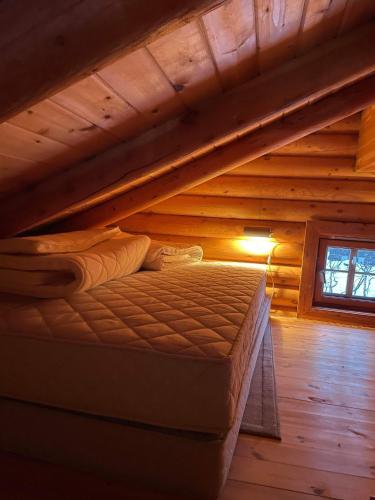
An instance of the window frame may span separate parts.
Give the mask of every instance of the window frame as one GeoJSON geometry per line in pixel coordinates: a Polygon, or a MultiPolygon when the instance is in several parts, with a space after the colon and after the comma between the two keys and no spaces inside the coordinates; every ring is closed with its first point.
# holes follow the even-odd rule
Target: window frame
{"type": "Polygon", "coordinates": [[[375,314],[372,312],[367,312],[360,310],[338,307],[335,303],[320,305],[315,301],[315,290],[320,240],[325,239],[333,243],[338,240],[350,242],[354,241],[360,244],[366,243],[375,244],[375,224],[371,223],[364,223],[333,221],[309,220],[306,225],[305,242],[304,247],[301,278],[297,316],[303,318],[317,319],[375,327],[375,314]]]}
{"type": "Polygon", "coordinates": [[[367,274],[356,272],[352,257],[356,257],[358,249],[362,249],[375,250],[375,243],[364,241],[336,240],[321,238],[319,241],[319,247],[315,279],[314,300],[314,304],[319,306],[332,305],[341,308],[348,307],[357,310],[367,312],[375,312],[375,298],[354,298],[351,294],[353,287],[355,274],[367,274]],[[348,273],[347,287],[345,295],[337,294],[328,295],[324,294],[322,288],[321,273],[325,271],[326,252],[328,247],[349,248],[350,250],[349,266],[348,271],[342,271],[348,273]]]}

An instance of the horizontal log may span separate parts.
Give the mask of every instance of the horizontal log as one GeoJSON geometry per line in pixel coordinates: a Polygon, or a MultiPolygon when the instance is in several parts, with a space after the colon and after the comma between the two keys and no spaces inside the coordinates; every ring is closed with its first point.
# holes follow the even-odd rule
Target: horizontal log
{"type": "Polygon", "coordinates": [[[352,178],[361,180],[363,178],[375,178],[375,173],[357,171],[354,169],[355,163],[355,159],[349,158],[338,158],[334,157],[330,158],[318,157],[294,156],[278,156],[273,154],[267,155],[246,163],[230,171],[230,175],[260,176],[269,177],[274,177],[325,178],[352,178]]]}
{"type": "Polygon", "coordinates": [[[361,113],[356,113],[342,120],[337,121],[333,124],[326,127],[319,132],[324,133],[337,133],[335,132],[344,133],[358,133],[360,128],[361,122],[361,113]]]}
{"type": "MultiPolygon", "coordinates": [[[[196,183],[224,172],[291,142],[364,108],[375,93],[373,79],[354,85],[338,97],[334,96],[328,101],[324,100],[324,111],[312,104],[309,108],[311,116],[295,114],[293,122],[274,129],[264,128],[261,134],[235,146],[235,151],[227,152],[223,164],[217,149],[242,136],[301,108],[373,73],[375,69],[375,55],[372,47],[375,43],[375,24],[370,24],[330,42],[235,89],[204,104],[182,119],[162,125],[134,140],[117,146],[93,159],[82,163],[64,173],[38,185],[33,191],[19,194],[16,198],[4,200],[0,207],[3,217],[0,227],[0,235],[13,234],[45,222],[103,202],[128,190],[135,185],[215,150],[211,159],[214,163],[208,169],[194,163],[194,174],[178,173],[179,183],[172,182],[171,190],[180,192],[192,186],[180,185],[185,178],[187,183],[196,183]],[[23,213],[23,218],[17,218],[18,213],[23,213]]],[[[150,193],[138,193],[137,206],[131,213],[139,211],[139,200],[155,202],[151,197],[160,190],[152,187],[150,193]]],[[[104,223],[91,216],[76,223],[81,225],[104,223]]],[[[108,213],[102,211],[100,218],[113,220],[113,203],[111,202],[108,213]]],[[[115,216],[122,217],[123,208],[120,203],[115,216]]],[[[165,193],[166,185],[162,182],[165,197],[176,193],[165,193]]]]}
{"type": "Polygon", "coordinates": [[[290,115],[278,122],[270,124],[204,157],[191,162],[144,185],[98,206],[85,211],[57,226],[58,230],[97,226],[115,221],[142,210],[160,201],[187,190],[228,171],[246,162],[261,156],[270,152],[279,146],[285,145],[318,129],[336,120],[341,116],[349,115],[355,110],[362,109],[365,102],[373,101],[375,97],[375,75],[314,104],[290,115]]]}
{"type": "MultiPolygon", "coordinates": [[[[271,306],[276,308],[280,306],[290,308],[297,309],[299,293],[298,289],[280,288],[276,287],[273,291],[272,301],[271,306]]],[[[270,293],[272,292],[272,288],[267,288],[267,292],[270,293]]]]}
{"type": "Polygon", "coordinates": [[[275,150],[275,153],[279,155],[295,155],[333,157],[344,157],[355,158],[358,146],[358,134],[329,134],[315,133],[275,150]]]}
{"type": "MultiPolygon", "coordinates": [[[[260,263],[267,263],[267,255],[258,255],[251,253],[244,239],[226,239],[207,237],[201,237],[148,233],[140,231],[155,240],[179,243],[185,243],[191,245],[199,245],[203,248],[205,258],[260,263]]],[[[297,243],[277,243],[272,252],[272,264],[285,265],[300,266],[302,261],[302,245],[297,243]]]]}
{"type": "Polygon", "coordinates": [[[310,219],[337,220],[363,222],[375,222],[375,204],[316,202],[284,200],[237,198],[209,196],[196,196],[180,195],[148,208],[151,213],[215,217],[222,217],[224,213],[227,218],[265,220],[296,222],[304,222],[310,219]]]}
{"type": "Polygon", "coordinates": [[[238,197],[277,199],[286,200],[300,200],[346,202],[375,203],[375,180],[372,181],[324,179],[271,178],[240,176],[223,175],[199,185],[184,194],[238,197]]]}
{"type": "MultiPolygon", "coordinates": [[[[291,288],[294,289],[300,286],[301,268],[298,266],[276,265],[271,265],[266,267],[267,271],[267,284],[272,287],[273,283],[277,287],[291,288]]],[[[204,261],[216,261],[239,262],[244,262],[224,259],[218,256],[214,258],[207,258],[205,257],[204,261]]],[[[261,264],[257,262],[247,261],[245,262],[256,268],[265,269],[265,264],[261,264]]]]}
{"type": "Polygon", "coordinates": [[[302,244],[304,240],[305,228],[305,223],[292,223],[276,221],[256,221],[248,219],[232,219],[194,216],[183,216],[167,215],[148,213],[139,213],[118,222],[118,225],[126,231],[133,232],[139,232],[180,235],[183,236],[229,238],[240,238],[244,236],[244,227],[270,227],[273,239],[279,242],[297,243],[302,244]]]}
{"type": "Polygon", "coordinates": [[[158,0],[150,9],[148,1],[112,0],[82,0],[78,1],[66,0],[62,2],[47,0],[36,1],[11,0],[11,9],[8,13],[6,8],[0,10],[0,26],[6,24],[6,28],[0,31],[0,44],[2,56],[0,62],[1,85],[0,102],[0,122],[45,98],[50,96],[124,54],[151,41],[156,37],[185,24],[189,20],[213,6],[223,4],[222,0],[186,0],[179,2],[168,0],[158,0]]]}

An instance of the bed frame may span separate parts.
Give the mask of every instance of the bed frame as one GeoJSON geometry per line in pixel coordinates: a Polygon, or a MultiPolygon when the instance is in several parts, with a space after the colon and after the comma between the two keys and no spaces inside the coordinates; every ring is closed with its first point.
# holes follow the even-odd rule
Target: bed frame
{"type": "Polygon", "coordinates": [[[261,308],[255,332],[256,337],[243,380],[234,424],[227,434],[223,435],[166,429],[109,418],[93,416],[76,412],[62,410],[7,398],[0,398],[0,418],[2,429],[0,440],[0,447],[4,450],[94,473],[107,478],[141,482],[152,487],[202,498],[216,498],[225,484],[235,447],[252,377],[263,336],[269,326],[270,300],[266,298],[261,308]]]}

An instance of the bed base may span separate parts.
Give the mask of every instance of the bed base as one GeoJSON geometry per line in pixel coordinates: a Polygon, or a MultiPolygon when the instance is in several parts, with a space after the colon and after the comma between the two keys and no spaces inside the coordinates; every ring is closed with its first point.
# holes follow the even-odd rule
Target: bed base
{"type": "Polygon", "coordinates": [[[5,398],[0,398],[0,422],[1,426],[0,445],[1,449],[53,463],[61,464],[88,472],[92,472],[105,478],[127,480],[163,490],[188,495],[193,498],[217,498],[226,481],[241,423],[260,346],[265,332],[269,325],[269,300],[267,299],[261,309],[255,333],[256,337],[243,381],[234,425],[224,437],[212,434],[179,431],[139,425],[129,425],[119,421],[81,414],[5,398]]]}

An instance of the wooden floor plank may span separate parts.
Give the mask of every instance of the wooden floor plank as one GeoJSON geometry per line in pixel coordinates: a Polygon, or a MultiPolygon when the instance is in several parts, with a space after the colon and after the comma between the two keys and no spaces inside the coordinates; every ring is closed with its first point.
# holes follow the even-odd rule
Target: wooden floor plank
{"type": "Polygon", "coordinates": [[[352,500],[367,499],[374,492],[375,480],[355,476],[335,473],[292,465],[253,459],[237,455],[234,458],[229,477],[233,479],[260,485],[269,486],[304,493],[312,493],[319,497],[325,497],[346,500],[352,500]]]}
{"type": "Polygon", "coordinates": [[[339,406],[348,407],[366,410],[375,411],[375,390],[358,388],[354,391],[350,386],[341,386],[338,384],[322,382],[318,382],[314,380],[301,379],[279,376],[280,388],[278,393],[280,397],[287,397],[293,394],[293,398],[297,399],[334,405],[339,406]]]}
{"type": "Polygon", "coordinates": [[[290,491],[271,487],[266,487],[233,480],[228,480],[226,487],[219,500],[312,500],[312,497],[316,494],[303,494],[299,492],[290,491]]]}
{"type": "Polygon", "coordinates": [[[318,448],[314,449],[303,445],[296,445],[288,444],[286,441],[280,442],[266,438],[262,439],[252,436],[241,435],[238,441],[236,452],[237,455],[272,462],[302,466],[308,468],[315,469],[373,479],[375,478],[375,462],[373,453],[359,453],[354,460],[352,455],[336,451],[329,451],[318,448]]]}

